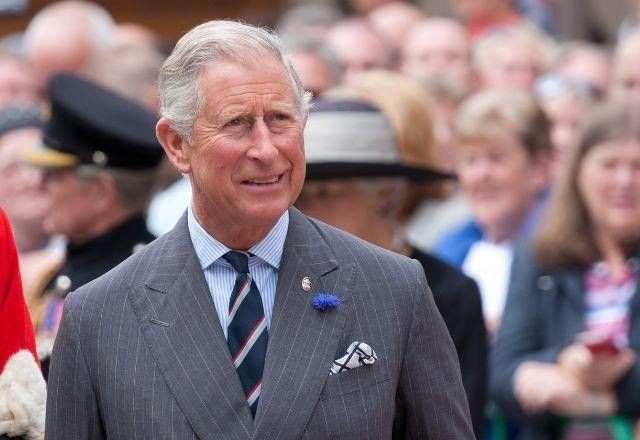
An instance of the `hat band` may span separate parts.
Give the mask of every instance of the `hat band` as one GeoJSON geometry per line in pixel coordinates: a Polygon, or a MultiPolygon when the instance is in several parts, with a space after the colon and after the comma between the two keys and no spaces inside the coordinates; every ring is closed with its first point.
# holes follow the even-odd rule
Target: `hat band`
{"type": "Polygon", "coordinates": [[[306,157],[309,162],[364,162],[397,163],[401,161],[397,150],[395,135],[386,118],[379,112],[365,111],[359,112],[328,111],[324,112],[311,112],[304,132],[306,157]]]}
{"type": "Polygon", "coordinates": [[[343,178],[367,178],[398,177],[405,178],[412,181],[432,181],[450,179],[456,179],[454,174],[428,168],[411,166],[395,163],[346,162],[327,162],[313,163],[306,164],[306,176],[307,180],[325,180],[343,178]]]}

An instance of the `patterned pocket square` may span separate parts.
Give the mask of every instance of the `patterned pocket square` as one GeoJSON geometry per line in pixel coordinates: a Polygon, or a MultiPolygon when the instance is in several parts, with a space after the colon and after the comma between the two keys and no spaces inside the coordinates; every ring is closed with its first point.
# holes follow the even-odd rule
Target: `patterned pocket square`
{"type": "Polygon", "coordinates": [[[344,356],[334,361],[331,367],[329,375],[332,375],[357,368],[363,365],[372,365],[377,359],[375,351],[367,344],[362,342],[354,341],[349,346],[344,356]]]}

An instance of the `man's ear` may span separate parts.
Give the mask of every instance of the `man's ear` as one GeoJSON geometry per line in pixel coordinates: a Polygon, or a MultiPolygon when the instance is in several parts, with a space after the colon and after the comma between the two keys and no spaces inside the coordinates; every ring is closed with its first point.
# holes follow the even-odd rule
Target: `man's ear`
{"type": "Polygon", "coordinates": [[[168,120],[164,118],[161,118],[156,125],[156,135],[168,158],[175,168],[182,174],[187,174],[191,171],[189,150],[190,146],[186,140],[179,134],[172,129],[168,120]]]}
{"type": "Polygon", "coordinates": [[[95,205],[101,213],[105,213],[117,206],[119,199],[118,191],[116,183],[113,177],[107,173],[99,173],[91,182],[91,187],[96,203],[95,205]]]}

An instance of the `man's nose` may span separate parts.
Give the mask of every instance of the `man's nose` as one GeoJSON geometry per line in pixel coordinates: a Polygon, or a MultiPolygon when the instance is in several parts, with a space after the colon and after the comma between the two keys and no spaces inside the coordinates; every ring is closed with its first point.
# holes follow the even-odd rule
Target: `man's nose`
{"type": "Polygon", "coordinates": [[[274,141],[274,135],[271,131],[268,126],[262,118],[258,118],[252,126],[251,139],[252,144],[247,153],[248,157],[267,163],[274,161],[278,155],[278,149],[274,141]]]}

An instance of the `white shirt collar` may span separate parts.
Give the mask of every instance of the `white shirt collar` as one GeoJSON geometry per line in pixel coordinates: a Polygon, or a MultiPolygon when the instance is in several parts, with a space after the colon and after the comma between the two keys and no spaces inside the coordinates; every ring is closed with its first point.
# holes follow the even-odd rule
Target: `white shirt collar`
{"type": "MultiPolygon", "coordinates": [[[[226,246],[217,240],[205,230],[194,216],[191,204],[188,205],[188,227],[193,245],[203,270],[213,264],[231,249],[226,246]]],[[[270,265],[277,270],[279,269],[289,224],[289,212],[285,211],[265,237],[247,251],[270,265]]]]}

